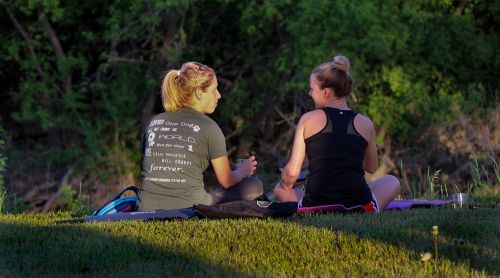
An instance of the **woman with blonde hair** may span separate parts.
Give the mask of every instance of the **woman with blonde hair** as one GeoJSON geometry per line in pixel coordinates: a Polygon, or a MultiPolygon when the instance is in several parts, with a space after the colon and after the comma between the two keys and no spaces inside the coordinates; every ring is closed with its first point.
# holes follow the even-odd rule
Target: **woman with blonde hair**
{"type": "Polygon", "coordinates": [[[142,148],[143,155],[142,166],[142,190],[140,194],[140,210],[170,209],[185,208],[198,204],[209,204],[238,200],[254,200],[263,194],[263,185],[258,179],[249,177],[254,173],[257,163],[254,156],[242,161],[235,170],[231,169],[228,158],[224,136],[218,124],[206,115],[214,112],[221,96],[217,88],[218,84],[215,72],[208,66],[195,62],[187,62],[178,70],[170,70],[163,79],[162,90],[162,101],[165,112],[154,116],[146,126],[142,148]],[[208,194],[204,188],[203,173],[211,163],[218,181],[222,187],[208,194]]]}
{"type": "Polygon", "coordinates": [[[300,206],[309,207],[333,204],[341,204],[347,207],[361,206],[367,211],[380,213],[399,192],[399,181],[393,176],[387,175],[380,178],[368,185],[364,177],[365,171],[373,174],[378,167],[378,159],[375,141],[375,127],[369,118],[350,109],[347,104],[347,98],[352,88],[352,79],[349,71],[350,65],[349,59],[344,56],[335,56],[332,62],[323,64],[314,69],[310,77],[310,88],[309,93],[315,104],[316,109],[305,114],[301,117],[296,131],[290,160],[282,170],[280,182],[275,186],[274,193],[280,201],[293,201],[298,202],[300,206]],[[305,193],[293,186],[300,173],[303,161],[306,155],[309,162],[309,174],[305,188],[305,193]]]}

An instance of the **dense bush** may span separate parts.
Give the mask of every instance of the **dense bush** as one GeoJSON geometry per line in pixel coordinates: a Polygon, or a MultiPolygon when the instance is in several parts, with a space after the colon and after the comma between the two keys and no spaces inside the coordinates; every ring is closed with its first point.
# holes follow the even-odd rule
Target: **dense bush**
{"type": "Polygon", "coordinates": [[[379,132],[378,142],[384,151],[411,148],[415,152],[421,152],[421,136],[431,126],[440,126],[456,119],[458,115],[492,110],[498,103],[500,42],[498,34],[500,5],[484,1],[455,2],[451,1],[285,1],[119,1],[93,2],[39,0],[2,2],[4,13],[0,13],[2,43],[0,49],[0,73],[4,81],[0,93],[12,105],[1,110],[8,123],[7,131],[17,137],[14,146],[18,158],[32,152],[35,169],[42,173],[51,172],[55,179],[62,177],[68,164],[78,164],[78,173],[87,180],[108,183],[132,173],[137,177],[140,158],[138,150],[143,125],[151,115],[162,111],[158,93],[162,74],[188,60],[205,62],[216,70],[223,99],[214,117],[227,135],[231,154],[239,157],[251,150],[258,152],[264,172],[270,172],[286,159],[295,120],[312,107],[307,97],[309,74],[315,66],[329,60],[339,52],[351,57],[355,87],[350,101],[354,108],[371,117],[379,132]],[[390,141],[394,146],[382,146],[390,141]]]}
{"type": "Polygon", "coordinates": [[[6,199],[6,191],[4,183],[4,173],[6,169],[6,159],[4,151],[5,146],[4,131],[0,121],[0,213],[2,213],[5,199],[6,199]]]}

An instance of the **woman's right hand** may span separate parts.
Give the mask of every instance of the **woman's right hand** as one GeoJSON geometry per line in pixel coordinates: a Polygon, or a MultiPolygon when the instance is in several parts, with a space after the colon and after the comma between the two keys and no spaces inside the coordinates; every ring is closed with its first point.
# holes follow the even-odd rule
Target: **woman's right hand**
{"type": "Polygon", "coordinates": [[[241,159],[237,165],[236,172],[243,178],[253,175],[256,169],[257,162],[255,158],[255,156],[252,156],[247,159],[241,159]]]}

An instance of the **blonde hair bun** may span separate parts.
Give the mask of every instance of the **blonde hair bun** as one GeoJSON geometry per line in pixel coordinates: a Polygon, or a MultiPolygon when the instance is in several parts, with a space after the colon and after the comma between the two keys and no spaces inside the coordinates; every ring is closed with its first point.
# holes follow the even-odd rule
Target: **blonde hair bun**
{"type": "Polygon", "coordinates": [[[338,55],[333,58],[333,67],[338,70],[346,72],[346,73],[349,72],[350,68],[350,63],[349,59],[346,56],[338,55]]]}

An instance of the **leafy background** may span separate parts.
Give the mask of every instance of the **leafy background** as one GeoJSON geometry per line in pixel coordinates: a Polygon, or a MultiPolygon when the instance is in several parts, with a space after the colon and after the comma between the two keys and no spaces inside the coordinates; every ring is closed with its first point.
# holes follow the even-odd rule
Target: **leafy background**
{"type": "MultiPolygon", "coordinates": [[[[0,16],[0,91],[1,101],[0,180],[0,196],[6,192],[11,209],[42,211],[65,207],[75,198],[93,208],[125,185],[139,182],[141,156],[139,148],[143,127],[151,116],[162,111],[159,92],[161,79],[169,69],[177,68],[185,61],[200,61],[216,69],[223,99],[213,116],[225,133],[232,159],[244,157],[252,150],[259,159],[259,175],[270,189],[277,176],[276,169],[287,161],[295,124],[302,113],[312,109],[312,102],[307,96],[309,75],[314,67],[341,52],[351,59],[354,90],[348,101],[352,107],[372,118],[377,128],[380,166],[373,178],[390,172],[402,180],[404,194],[427,194],[437,183],[444,192],[466,189],[475,178],[470,162],[480,165],[476,174],[488,179],[499,159],[500,139],[500,105],[499,101],[500,41],[499,36],[500,2],[484,0],[352,1],[345,0],[329,1],[242,1],[220,0],[139,1],[113,0],[108,1],[2,0],[0,16]]],[[[210,171],[206,177],[208,187],[216,186],[210,171]]]]}

